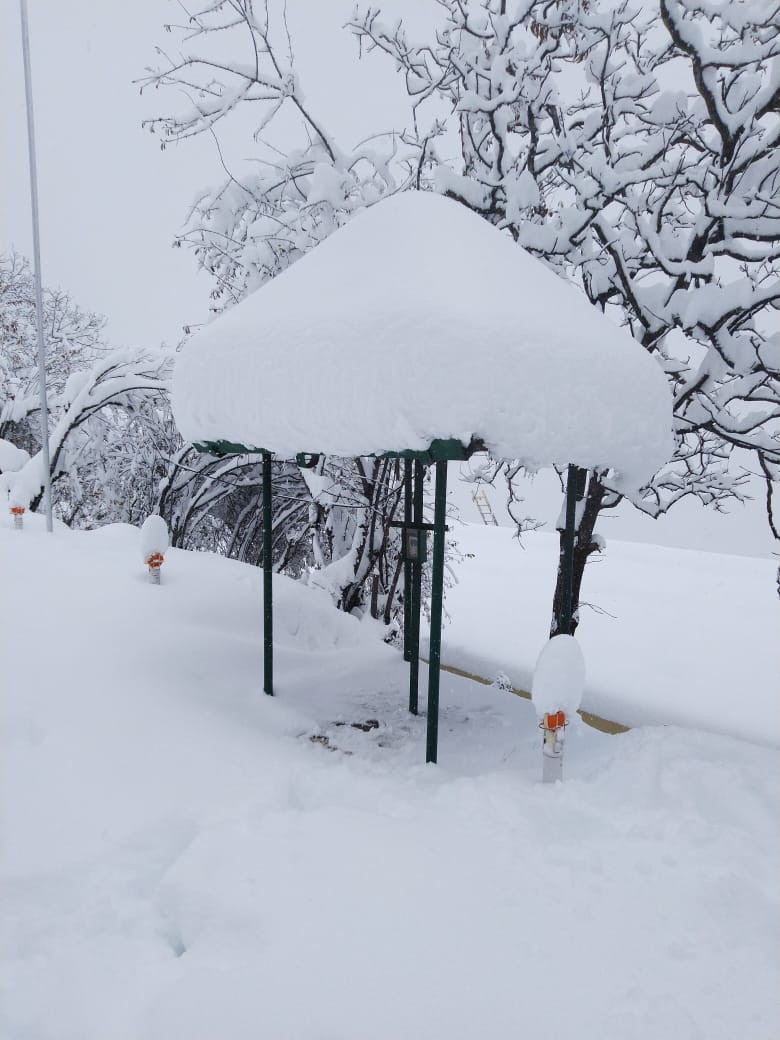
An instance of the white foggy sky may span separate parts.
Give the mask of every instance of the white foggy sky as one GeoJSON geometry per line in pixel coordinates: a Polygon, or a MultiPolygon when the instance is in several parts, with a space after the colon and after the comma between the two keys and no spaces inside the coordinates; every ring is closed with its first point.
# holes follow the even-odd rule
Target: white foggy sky
{"type": "MultiPolygon", "coordinates": [[[[204,320],[211,280],[197,273],[193,255],[170,246],[196,190],[221,176],[212,140],[196,138],[160,152],[158,139],[140,128],[143,117],[176,106],[174,91],[140,94],[134,82],[154,60],[154,46],[173,44],[162,25],[181,16],[177,3],[155,0],[28,0],[38,154],[42,263],[44,282],[70,290],[80,305],[107,315],[111,341],[153,343],[178,340],[182,324],[204,320]]],[[[407,108],[403,87],[389,63],[375,58],[359,63],[356,42],[341,27],[354,7],[354,0],[287,0],[297,67],[310,105],[346,146],[375,129],[402,126],[407,108]]],[[[19,9],[14,0],[0,2],[0,96],[3,100],[0,128],[0,249],[15,248],[31,254],[26,128],[19,9]]],[[[251,150],[251,143],[226,139],[227,153],[236,159],[251,150]]],[[[422,0],[395,0],[387,7],[419,14],[422,0]]]]}

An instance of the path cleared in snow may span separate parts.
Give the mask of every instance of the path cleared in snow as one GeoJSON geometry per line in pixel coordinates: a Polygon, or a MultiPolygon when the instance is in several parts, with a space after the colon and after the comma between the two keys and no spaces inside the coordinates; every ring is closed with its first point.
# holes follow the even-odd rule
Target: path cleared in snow
{"type": "Polygon", "coordinates": [[[539,736],[532,706],[521,699],[443,674],[439,767],[422,766],[425,721],[405,712],[406,669],[373,627],[338,614],[317,593],[277,577],[278,699],[261,695],[261,573],[209,555],[168,551],[159,588],[150,585],[138,557],[138,531],[113,526],[90,534],[0,531],[0,624],[2,805],[0,1035],[18,1040],[257,1040],[381,1040],[553,1035],[564,1040],[771,1040],[780,1033],[778,997],[778,754],[769,747],[681,728],[649,728],[610,738],[574,724],[568,736],[564,785],[542,787],[539,736]],[[365,731],[339,723],[377,722],[365,731]]]}

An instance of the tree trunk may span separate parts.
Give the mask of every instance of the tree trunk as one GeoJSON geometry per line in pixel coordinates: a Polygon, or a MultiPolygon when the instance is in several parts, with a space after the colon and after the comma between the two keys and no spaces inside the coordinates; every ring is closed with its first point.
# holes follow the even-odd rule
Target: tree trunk
{"type": "MultiPolygon", "coordinates": [[[[608,492],[601,483],[595,473],[590,473],[586,491],[578,498],[578,522],[575,529],[575,538],[573,560],[572,604],[572,617],[570,634],[574,634],[579,623],[580,592],[585,568],[589,556],[600,549],[600,545],[593,537],[596,522],[608,492]],[[580,504],[584,497],[584,507],[580,504]]],[[[559,558],[556,584],[552,608],[550,638],[562,632],[562,619],[564,611],[564,570],[565,530],[560,530],[559,558]]]]}

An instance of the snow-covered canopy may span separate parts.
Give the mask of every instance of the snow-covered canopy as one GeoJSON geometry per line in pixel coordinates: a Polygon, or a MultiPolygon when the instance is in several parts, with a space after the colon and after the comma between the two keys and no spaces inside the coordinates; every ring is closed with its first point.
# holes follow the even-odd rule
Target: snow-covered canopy
{"type": "Polygon", "coordinates": [[[431,193],[405,192],[370,207],[273,280],[207,326],[186,344],[175,369],[173,393],[174,416],[184,438],[195,443],[226,441],[288,457],[315,451],[345,457],[427,449],[435,439],[481,440],[496,457],[521,459],[530,465],[577,463],[584,467],[611,467],[629,484],[646,480],[671,454],[671,398],[664,374],[632,337],[594,309],[577,289],[568,285],[502,233],[458,203],[431,193]]]}

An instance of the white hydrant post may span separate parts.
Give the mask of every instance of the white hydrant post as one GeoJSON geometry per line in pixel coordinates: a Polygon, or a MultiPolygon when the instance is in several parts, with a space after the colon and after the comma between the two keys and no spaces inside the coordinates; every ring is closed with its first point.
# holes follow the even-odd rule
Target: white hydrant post
{"type": "Polygon", "coordinates": [[[532,699],[543,735],[542,753],[543,757],[542,780],[544,784],[562,780],[562,771],[566,727],[579,709],[585,685],[585,665],[580,647],[573,636],[561,634],[550,638],[542,649],[537,660],[531,686],[532,699]]]}
{"type": "Polygon", "coordinates": [[[551,783],[562,779],[562,769],[566,720],[564,711],[559,712],[546,714],[541,725],[543,732],[543,769],[542,782],[551,783]]]}
{"type": "Polygon", "coordinates": [[[161,581],[160,571],[164,558],[162,553],[154,553],[147,558],[150,584],[160,585],[161,581]]]}
{"type": "Polygon", "coordinates": [[[148,569],[149,580],[151,584],[161,585],[161,578],[160,569],[164,561],[164,554],[170,543],[168,528],[163,518],[155,513],[146,518],[140,530],[141,552],[148,569]]]}

